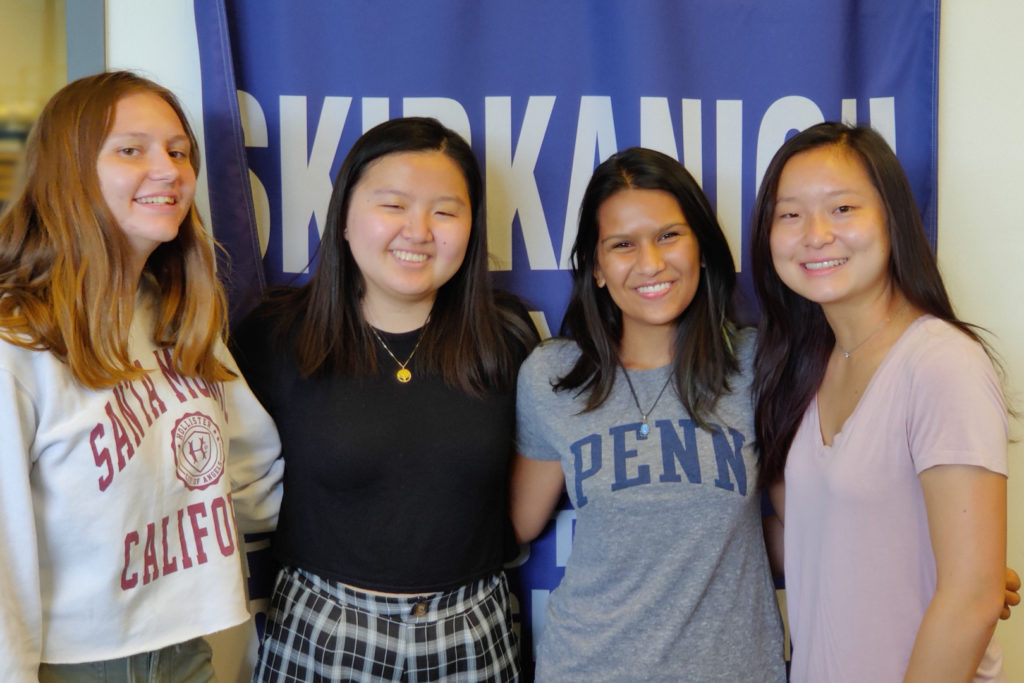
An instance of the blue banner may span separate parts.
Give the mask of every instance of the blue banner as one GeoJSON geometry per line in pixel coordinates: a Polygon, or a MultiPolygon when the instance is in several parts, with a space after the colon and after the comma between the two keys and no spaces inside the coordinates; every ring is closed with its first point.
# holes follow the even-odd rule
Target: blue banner
{"type": "MultiPolygon", "coordinates": [[[[497,285],[521,294],[537,312],[542,331],[557,331],[569,292],[567,266],[580,199],[594,166],[616,150],[637,144],[658,149],[684,162],[715,206],[734,253],[748,305],[753,299],[747,251],[750,212],[763,169],[788,134],[825,119],[870,123],[888,139],[905,166],[930,235],[935,241],[937,105],[938,0],[788,0],[770,3],[747,0],[507,2],[393,0],[389,2],[313,0],[300,2],[196,0],[213,227],[231,258],[230,283],[234,314],[242,314],[264,283],[303,281],[323,227],[333,177],[350,145],[365,130],[388,118],[430,114],[465,136],[477,154],[486,175],[488,238],[497,285]]],[[[524,637],[541,623],[546,595],[558,583],[571,542],[573,511],[564,510],[522,560],[519,600],[524,637]]]]}

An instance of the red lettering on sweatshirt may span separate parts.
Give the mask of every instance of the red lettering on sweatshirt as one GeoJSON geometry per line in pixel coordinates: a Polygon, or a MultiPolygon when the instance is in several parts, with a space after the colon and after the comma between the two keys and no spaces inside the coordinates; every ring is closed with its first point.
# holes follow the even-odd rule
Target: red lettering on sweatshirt
{"type": "Polygon", "coordinates": [[[103,437],[105,432],[102,424],[98,424],[90,431],[90,445],[94,456],[94,460],[97,466],[106,468],[106,473],[101,475],[98,480],[99,488],[100,491],[105,491],[113,481],[114,473],[113,465],[109,451],[106,447],[97,447],[97,441],[103,437]]]}
{"type": "Polygon", "coordinates": [[[193,503],[159,519],[159,533],[156,522],[147,523],[144,528],[130,531],[125,535],[123,548],[124,560],[121,576],[121,589],[127,591],[149,584],[178,570],[180,557],[180,569],[185,570],[207,564],[209,557],[204,547],[204,540],[210,536],[212,530],[222,557],[229,557],[235,554],[237,547],[232,502],[229,496],[218,496],[207,502],[193,503]],[[167,531],[176,514],[178,525],[177,539],[167,531]]]}
{"type": "Polygon", "coordinates": [[[124,543],[124,566],[121,577],[121,586],[122,590],[128,590],[134,588],[138,583],[138,573],[133,573],[129,578],[128,573],[130,565],[133,544],[138,546],[139,536],[137,532],[133,531],[126,535],[124,543]]]}
{"type": "Polygon", "coordinates": [[[105,404],[105,410],[112,428],[117,459],[117,467],[118,471],[122,471],[125,467],[128,461],[134,454],[134,449],[128,437],[124,427],[114,413],[109,401],[105,404]]]}

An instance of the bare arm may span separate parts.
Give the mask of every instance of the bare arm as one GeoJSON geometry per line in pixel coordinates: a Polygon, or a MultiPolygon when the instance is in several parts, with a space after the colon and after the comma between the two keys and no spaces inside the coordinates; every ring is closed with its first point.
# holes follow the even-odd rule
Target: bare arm
{"type": "Polygon", "coordinates": [[[766,548],[773,577],[781,577],[784,573],[784,507],[785,489],[783,480],[769,487],[768,494],[775,514],[762,519],[766,548]]]}
{"type": "Polygon", "coordinates": [[[1004,602],[1006,581],[1005,563],[1006,531],[1006,477],[978,467],[961,465],[946,465],[930,468],[920,474],[937,573],[937,586],[918,631],[904,681],[970,681],[989,642],[1004,602]]]}
{"type": "Polygon", "coordinates": [[[559,461],[534,460],[516,453],[513,459],[510,474],[510,513],[517,541],[523,543],[533,540],[543,529],[560,498],[564,488],[564,475],[559,461]]]}

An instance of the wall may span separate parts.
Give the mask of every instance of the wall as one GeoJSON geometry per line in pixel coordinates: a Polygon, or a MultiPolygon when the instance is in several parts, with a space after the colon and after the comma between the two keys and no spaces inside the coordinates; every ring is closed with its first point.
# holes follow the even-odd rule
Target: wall
{"type": "MultiPolygon", "coordinates": [[[[1018,200],[1024,187],[1024,125],[1020,122],[1024,104],[1024,47],[1018,33],[1024,19],[1024,4],[1016,0],[943,0],[940,61],[939,172],[939,264],[959,316],[991,330],[995,349],[1002,355],[1007,372],[1007,390],[1024,416],[1024,275],[1019,267],[1024,256],[1024,226],[1018,200]]],[[[1021,441],[1010,448],[1008,561],[1021,574],[1024,568],[1024,423],[1019,419],[1012,424],[1012,436],[1021,441]]],[[[1024,611],[1019,608],[1013,618],[997,628],[1010,681],[1024,681],[1024,611]]]]}
{"type": "Polygon", "coordinates": [[[0,72],[0,123],[11,117],[30,124],[50,96],[66,82],[65,60],[64,5],[63,0],[0,0],[0,63],[4,64],[0,72]]]}
{"type": "MultiPolygon", "coordinates": [[[[1024,276],[1017,265],[1024,257],[1024,234],[1018,197],[1024,189],[1024,126],[1016,120],[1024,109],[1024,50],[1017,32],[1024,23],[1024,4],[1016,0],[944,0],[942,11],[940,93],[939,262],[959,315],[992,331],[996,348],[1006,361],[1007,389],[1024,415],[1024,304],[1024,276]]],[[[108,64],[111,68],[141,68],[179,94],[189,111],[197,115],[192,122],[201,134],[199,74],[192,20],[192,2],[152,0],[107,0],[108,64]]],[[[1014,436],[1022,441],[1011,448],[1009,563],[1024,575],[1024,430],[1019,419],[1013,423],[1014,436]]],[[[1024,680],[1024,608],[1019,608],[1013,619],[998,628],[1010,680],[1024,680]]],[[[224,653],[244,642],[244,632],[222,635],[217,651],[224,653]]],[[[224,680],[241,680],[236,664],[223,656],[221,675],[224,680]]]]}

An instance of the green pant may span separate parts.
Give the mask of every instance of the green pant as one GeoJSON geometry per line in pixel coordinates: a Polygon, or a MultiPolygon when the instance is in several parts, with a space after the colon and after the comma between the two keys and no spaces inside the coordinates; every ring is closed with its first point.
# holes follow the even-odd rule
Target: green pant
{"type": "Polygon", "coordinates": [[[41,664],[39,671],[39,683],[207,683],[215,680],[212,662],[212,651],[204,639],[198,638],[153,651],[111,660],[70,664],[41,664]]]}

